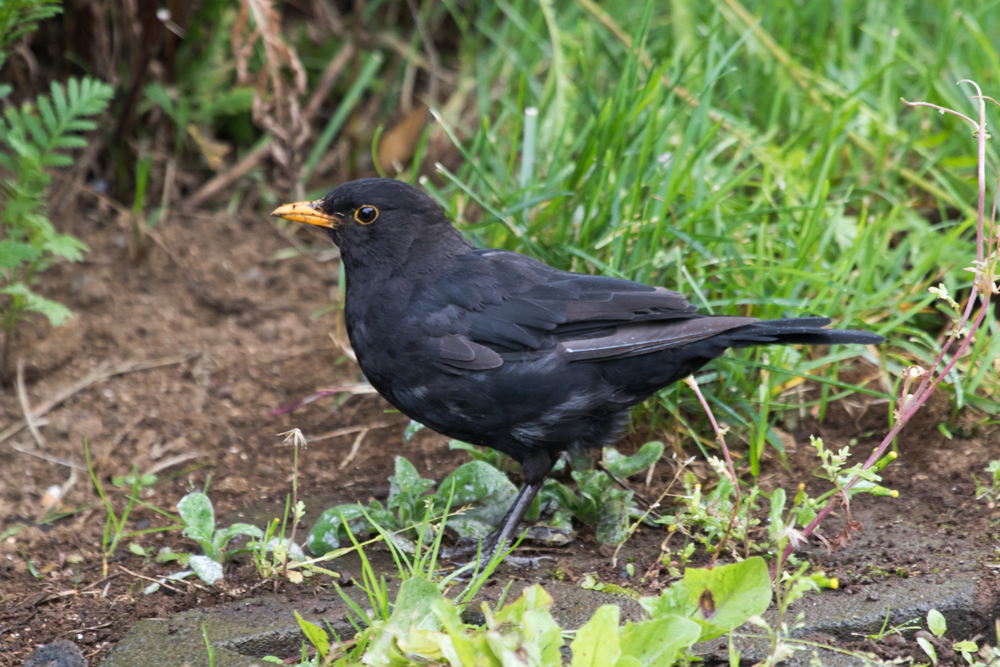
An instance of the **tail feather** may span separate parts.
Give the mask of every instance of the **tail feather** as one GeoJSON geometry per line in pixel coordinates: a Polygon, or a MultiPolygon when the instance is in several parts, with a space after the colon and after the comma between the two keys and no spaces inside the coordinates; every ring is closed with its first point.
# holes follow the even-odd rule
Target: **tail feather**
{"type": "Polygon", "coordinates": [[[790,318],[757,322],[725,332],[728,347],[741,348],[771,344],[853,344],[874,345],[884,342],[885,338],[876,334],[855,330],[839,330],[822,328],[831,323],[830,319],[817,317],[790,318]]]}

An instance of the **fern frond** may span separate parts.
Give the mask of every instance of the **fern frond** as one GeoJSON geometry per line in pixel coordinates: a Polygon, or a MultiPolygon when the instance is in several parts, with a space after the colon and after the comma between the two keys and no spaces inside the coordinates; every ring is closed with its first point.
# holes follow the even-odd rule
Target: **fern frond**
{"type": "Polygon", "coordinates": [[[3,0],[0,4],[0,65],[4,60],[6,48],[27,33],[35,30],[39,22],[52,17],[62,12],[59,0],[3,0]]]}

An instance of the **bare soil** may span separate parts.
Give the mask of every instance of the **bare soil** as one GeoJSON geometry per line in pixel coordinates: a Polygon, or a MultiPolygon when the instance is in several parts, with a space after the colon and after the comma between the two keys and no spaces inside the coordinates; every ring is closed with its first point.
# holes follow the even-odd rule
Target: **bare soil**
{"type": "MultiPolygon", "coordinates": [[[[66,220],[65,231],[84,239],[92,248],[84,263],[50,269],[38,289],[72,307],[77,316],[58,330],[36,320],[24,324],[12,346],[11,361],[24,360],[25,401],[37,407],[99,369],[116,368],[123,372],[79,390],[38,420],[41,444],[24,428],[0,444],[0,665],[21,665],[37,645],[61,638],[76,641],[94,666],[134,622],[271,589],[249,565],[234,566],[217,589],[179,583],[178,591],[142,596],[145,579],[177,571],[176,564],[158,565],[130,552],[124,542],[105,570],[100,550],[106,515],[85,469],[83,445],[88,441],[99,480],[110,491],[112,476],[156,470],[160,481],[145,495],[146,502],[171,512],[182,495],[207,484],[218,518],[256,503],[282,503],[291,489],[292,451],[277,434],[297,426],[309,436],[336,433],[307,447],[300,460],[299,495],[347,502],[386,496],[394,457],[404,455],[427,477],[440,479],[468,458],[466,453],[448,451],[446,439],[425,429],[405,445],[401,436],[408,421],[375,395],[324,398],[277,417],[271,412],[305,398],[320,388],[359,382],[361,373],[329,336],[336,328],[334,313],[312,316],[337,298],[338,265],[333,252],[271,260],[294,243],[324,247],[325,241],[304,230],[281,230],[266,215],[174,214],[159,226],[137,257],[129,257],[129,233],[106,210],[90,209],[66,220]],[[69,515],[38,525],[52,487],[65,489],[55,510],[69,515]],[[120,365],[130,359],[164,364],[143,370],[120,365]],[[344,462],[362,432],[363,438],[353,460],[344,462]]],[[[935,530],[960,530],[966,539],[986,539],[996,530],[997,513],[975,501],[972,476],[1000,455],[997,431],[975,430],[973,416],[960,417],[961,438],[946,440],[937,427],[951,409],[941,398],[899,439],[900,463],[886,470],[886,485],[901,491],[898,500],[881,499],[888,511],[935,530]]],[[[857,438],[855,452],[867,454],[886,430],[886,407],[854,398],[834,406],[824,423],[808,422],[787,436],[788,469],[772,459],[762,483],[793,488],[800,480],[820,491],[823,483],[811,476],[817,462],[807,436],[820,434],[835,449],[857,438]]],[[[570,582],[596,571],[605,581],[618,581],[623,566],[611,567],[611,552],[584,530],[557,567],[570,582]]],[[[657,559],[662,535],[646,528],[627,548],[637,572],[645,572],[657,559]]],[[[197,553],[197,545],[174,531],[131,539],[153,553],[163,547],[197,553]]],[[[0,387],[0,427],[17,424],[25,414],[14,382],[0,387]]],[[[165,525],[163,517],[141,506],[131,514],[128,530],[165,525]]],[[[654,498],[674,474],[664,463],[642,493],[654,498]]],[[[620,448],[629,452],[651,435],[670,441],[668,433],[631,436],[620,448]]],[[[307,601],[311,589],[303,584],[298,592],[307,601]]],[[[835,519],[826,535],[836,534],[835,519]]]]}

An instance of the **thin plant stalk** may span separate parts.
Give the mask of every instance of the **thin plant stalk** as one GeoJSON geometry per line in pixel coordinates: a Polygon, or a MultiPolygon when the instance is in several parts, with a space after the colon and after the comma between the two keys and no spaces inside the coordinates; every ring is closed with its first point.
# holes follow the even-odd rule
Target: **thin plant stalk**
{"type": "Polygon", "coordinates": [[[693,376],[688,376],[684,381],[696,395],[700,403],[708,416],[724,455],[728,468],[729,475],[735,491],[736,499],[725,534],[713,553],[708,567],[712,566],[725,545],[735,523],[739,510],[741,499],[739,484],[729,450],[724,438],[725,431],[719,425],[712,411],[693,376]]]}
{"type": "MultiPolygon", "coordinates": [[[[282,573],[283,578],[287,578],[288,563],[294,543],[297,525],[300,518],[298,511],[297,484],[299,445],[305,446],[306,442],[305,438],[300,429],[296,428],[290,431],[285,433],[286,438],[285,443],[291,440],[293,447],[293,464],[292,487],[292,496],[291,503],[293,522],[291,529],[291,533],[288,539],[288,556],[285,558],[282,573]]],[[[283,525],[281,539],[284,539],[284,527],[283,525]]]]}

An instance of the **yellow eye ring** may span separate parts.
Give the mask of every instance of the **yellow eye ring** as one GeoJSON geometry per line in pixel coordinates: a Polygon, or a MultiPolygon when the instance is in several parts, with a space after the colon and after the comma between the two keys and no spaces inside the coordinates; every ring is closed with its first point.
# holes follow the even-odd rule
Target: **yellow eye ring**
{"type": "Polygon", "coordinates": [[[376,207],[369,205],[364,205],[355,210],[354,215],[355,220],[359,223],[365,225],[372,223],[378,218],[379,212],[376,207]]]}

